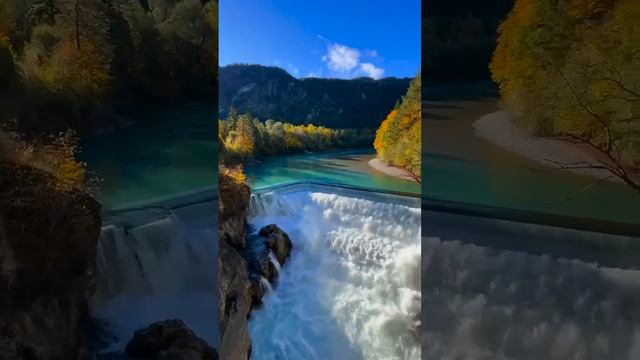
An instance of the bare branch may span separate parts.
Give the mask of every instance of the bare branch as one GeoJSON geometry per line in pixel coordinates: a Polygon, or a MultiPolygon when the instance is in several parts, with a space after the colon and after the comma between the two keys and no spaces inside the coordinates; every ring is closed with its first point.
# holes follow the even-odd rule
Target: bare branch
{"type": "Polygon", "coordinates": [[[550,206],[557,205],[567,202],[574,199],[584,193],[605,182],[609,180],[613,176],[609,176],[607,177],[599,180],[583,188],[571,195],[557,202],[549,203],[545,204],[550,206]]]}
{"type": "Polygon", "coordinates": [[[606,81],[608,81],[613,83],[617,85],[620,89],[631,95],[635,96],[636,98],[640,98],[640,93],[639,93],[634,89],[632,89],[624,85],[620,80],[609,77],[604,77],[599,80],[606,81]]]}

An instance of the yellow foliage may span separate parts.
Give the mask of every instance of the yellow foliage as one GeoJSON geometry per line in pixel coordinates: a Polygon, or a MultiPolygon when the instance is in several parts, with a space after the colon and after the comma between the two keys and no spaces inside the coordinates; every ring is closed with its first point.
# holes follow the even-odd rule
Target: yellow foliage
{"type": "Polygon", "coordinates": [[[220,173],[227,176],[233,180],[236,184],[242,184],[246,183],[246,175],[244,172],[242,165],[238,164],[238,165],[231,167],[224,166],[220,166],[219,169],[220,173]]]}
{"type": "Polygon", "coordinates": [[[419,72],[416,77],[412,82],[408,90],[399,107],[391,111],[382,122],[376,133],[376,136],[373,144],[379,158],[391,165],[401,167],[406,169],[419,178],[421,177],[421,109],[422,104],[421,99],[421,77],[419,72]]]}
{"type": "Polygon", "coordinates": [[[383,121],[377,131],[376,136],[374,142],[374,148],[377,152],[380,157],[384,159],[386,156],[386,148],[389,144],[384,141],[388,134],[390,124],[393,122],[397,114],[397,109],[393,109],[387,116],[383,121]]]}
{"type": "Polygon", "coordinates": [[[500,25],[498,42],[490,67],[493,78],[499,85],[503,105],[513,114],[517,121],[541,135],[571,134],[605,146],[612,142],[630,162],[640,162],[640,106],[640,97],[635,89],[640,88],[640,63],[637,52],[640,47],[640,28],[637,23],[640,13],[636,0],[570,0],[559,2],[528,0],[517,0],[507,19],[500,25]]]}
{"type": "Polygon", "coordinates": [[[30,166],[50,173],[56,180],[55,185],[64,190],[83,187],[86,183],[86,164],[77,160],[78,150],[77,139],[73,131],[66,131],[54,136],[44,139],[27,142],[17,133],[5,130],[0,130],[0,160],[30,166]]]}

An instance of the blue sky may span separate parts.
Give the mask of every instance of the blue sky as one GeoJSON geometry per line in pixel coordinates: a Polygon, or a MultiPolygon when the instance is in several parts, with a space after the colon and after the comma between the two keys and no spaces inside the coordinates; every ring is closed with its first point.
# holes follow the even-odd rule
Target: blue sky
{"type": "Polygon", "coordinates": [[[375,1],[371,0],[221,0],[219,4],[219,59],[221,66],[236,63],[275,65],[283,68],[296,77],[328,77],[351,78],[361,76],[377,78],[390,76],[403,77],[413,77],[420,67],[420,0],[375,1]]]}

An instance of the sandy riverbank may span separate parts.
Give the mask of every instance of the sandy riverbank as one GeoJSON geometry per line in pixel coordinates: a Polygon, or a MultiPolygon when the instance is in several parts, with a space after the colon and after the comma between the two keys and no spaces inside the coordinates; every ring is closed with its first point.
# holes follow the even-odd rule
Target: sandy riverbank
{"type": "MultiPolygon", "coordinates": [[[[540,164],[551,169],[561,167],[557,164],[598,164],[598,159],[589,151],[582,146],[557,139],[531,136],[525,130],[518,127],[512,122],[507,112],[503,111],[498,111],[484,115],[476,120],[473,125],[474,131],[476,135],[494,144],[525,158],[540,164]]],[[[570,171],[616,182],[622,182],[617,178],[612,176],[606,169],[566,169],[570,171]]]]}
{"type": "Polygon", "coordinates": [[[390,176],[401,178],[406,180],[417,181],[413,175],[407,170],[402,168],[391,166],[384,164],[378,157],[369,160],[368,164],[373,168],[378,171],[390,176]]]}

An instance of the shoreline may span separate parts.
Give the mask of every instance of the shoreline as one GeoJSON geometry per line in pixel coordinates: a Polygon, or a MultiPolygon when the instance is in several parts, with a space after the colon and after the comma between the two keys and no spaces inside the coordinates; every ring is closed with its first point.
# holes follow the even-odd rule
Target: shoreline
{"type": "MultiPolygon", "coordinates": [[[[564,171],[555,164],[561,163],[566,164],[585,163],[597,165],[600,160],[590,151],[582,146],[557,139],[532,136],[523,129],[515,125],[506,111],[501,110],[484,115],[473,122],[473,131],[477,136],[505,150],[543,166],[549,170],[564,171]]],[[[590,176],[611,182],[624,183],[621,179],[613,176],[609,171],[602,169],[563,169],[573,173],[590,176]]]]}
{"type": "Polygon", "coordinates": [[[412,181],[418,183],[420,183],[409,171],[402,168],[393,166],[387,165],[382,162],[380,158],[376,157],[368,161],[369,166],[374,169],[386,175],[412,181]]]}

